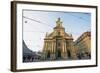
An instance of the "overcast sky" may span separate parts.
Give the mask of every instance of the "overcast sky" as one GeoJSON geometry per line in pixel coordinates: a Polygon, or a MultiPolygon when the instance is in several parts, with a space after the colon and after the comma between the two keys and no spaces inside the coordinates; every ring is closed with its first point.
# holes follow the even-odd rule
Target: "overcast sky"
{"type": "Polygon", "coordinates": [[[62,25],[65,29],[66,33],[71,34],[72,34],[72,35],[75,41],[82,33],[83,33],[87,31],[90,31],[91,29],[91,15],[90,13],[86,13],[72,12],[62,12],[42,11],[27,10],[23,10],[23,39],[28,47],[30,49],[34,51],[39,51],[39,50],[41,51],[43,49],[44,39],[46,32],[50,33],[52,32],[54,27],[56,26],[56,22],[59,17],[60,17],[62,22],[63,22],[62,25]]]}

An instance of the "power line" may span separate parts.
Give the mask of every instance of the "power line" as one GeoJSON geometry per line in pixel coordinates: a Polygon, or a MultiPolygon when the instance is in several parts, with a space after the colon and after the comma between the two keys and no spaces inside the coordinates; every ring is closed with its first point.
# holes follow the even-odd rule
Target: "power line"
{"type": "Polygon", "coordinates": [[[42,22],[38,20],[33,19],[25,16],[23,16],[23,17],[32,21],[34,21],[38,23],[44,24],[48,26],[52,27],[52,26],[42,22]]]}
{"type": "Polygon", "coordinates": [[[43,33],[47,33],[43,31],[22,31],[24,32],[28,32],[33,33],[31,32],[43,33]]]}
{"type": "Polygon", "coordinates": [[[87,23],[88,21],[89,20],[82,18],[84,17],[76,16],[78,15],[69,14],[71,15],[78,18],[86,21],[87,23]]]}
{"type": "MultiPolygon", "coordinates": [[[[38,20],[33,19],[25,16],[23,16],[24,18],[34,21],[38,23],[44,24],[49,26],[51,27],[53,27],[49,25],[38,20]]],[[[84,20],[88,22],[88,20],[83,18],[84,17],[76,16],[78,15],[69,14],[71,15],[78,18],[79,19],[80,19],[84,20]]],[[[27,32],[35,32],[44,33],[46,32],[38,31],[24,31],[27,32]]],[[[89,29],[90,29],[90,28],[89,27],[89,29]]]]}

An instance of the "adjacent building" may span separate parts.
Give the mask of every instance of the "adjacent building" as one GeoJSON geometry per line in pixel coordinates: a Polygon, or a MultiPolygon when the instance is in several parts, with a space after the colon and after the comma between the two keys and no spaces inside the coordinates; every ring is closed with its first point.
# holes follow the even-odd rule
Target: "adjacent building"
{"type": "Polygon", "coordinates": [[[75,45],[76,48],[77,46],[78,51],[77,55],[79,59],[90,59],[91,57],[91,32],[87,31],[88,32],[85,32],[76,40],[74,45],[75,45]]]}

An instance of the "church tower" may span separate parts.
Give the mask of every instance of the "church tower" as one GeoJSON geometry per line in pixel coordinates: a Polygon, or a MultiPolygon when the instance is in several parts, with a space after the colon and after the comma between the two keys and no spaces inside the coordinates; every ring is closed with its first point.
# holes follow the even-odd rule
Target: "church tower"
{"type": "Polygon", "coordinates": [[[60,18],[58,18],[58,20],[56,22],[56,27],[54,27],[53,32],[49,34],[46,34],[46,37],[44,39],[43,54],[43,59],[46,60],[63,60],[72,59],[76,59],[77,57],[76,58],[76,53],[73,42],[73,37],[68,34],[65,32],[65,28],[62,26],[62,22],[60,18]]]}

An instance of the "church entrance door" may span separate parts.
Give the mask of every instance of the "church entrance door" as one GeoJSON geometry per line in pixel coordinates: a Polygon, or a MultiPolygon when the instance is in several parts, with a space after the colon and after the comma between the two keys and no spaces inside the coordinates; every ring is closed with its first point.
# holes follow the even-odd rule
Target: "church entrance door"
{"type": "Polygon", "coordinates": [[[57,50],[57,57],[56,55],[57,59],[61,59],[61,51],[59,50],[57,50]]]}
{"type": "Polygon", "coordinates": [[[61,59],[61,55],[62,43],[62,38],[60,36],[58,39],[57,37],[56,44],[56,59],[59,60],[61,59]]]}

